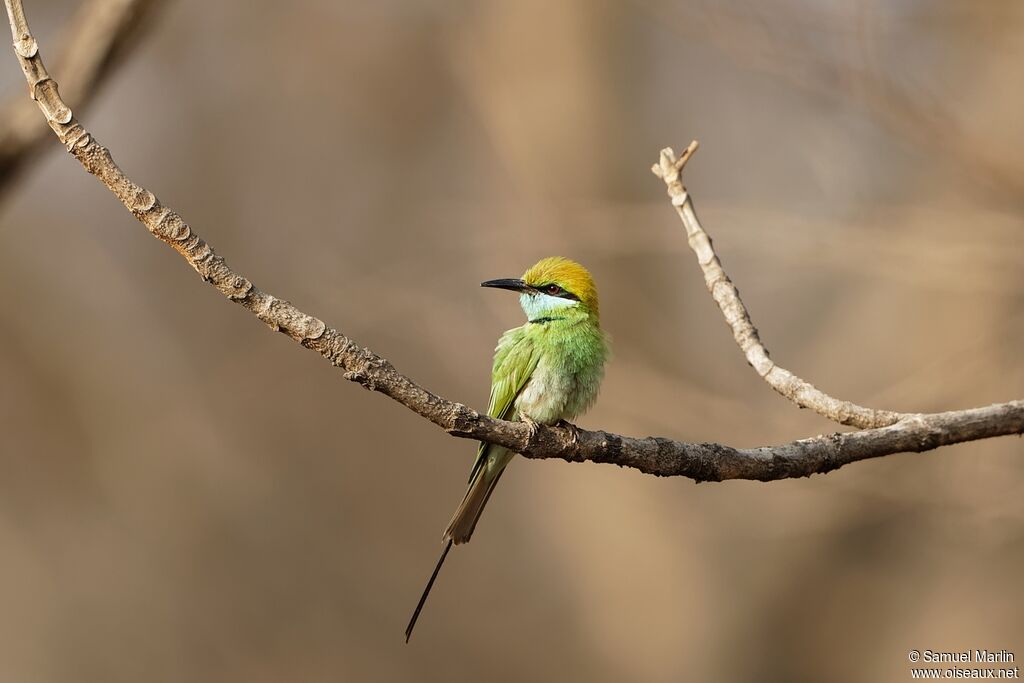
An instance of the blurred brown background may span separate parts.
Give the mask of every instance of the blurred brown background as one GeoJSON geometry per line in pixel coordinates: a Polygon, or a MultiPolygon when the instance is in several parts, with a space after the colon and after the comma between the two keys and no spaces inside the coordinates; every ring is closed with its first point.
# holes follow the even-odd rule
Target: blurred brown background
{"type": "MultiPolygon", "coordinates": [[[[777,362],[838,396],[881,408],[930,412],[1018,398],[1024,393],[1024,183],[1021,66],[1024,61],[1024,3],[933,0],[895,3],[593,1],[207,3],[170,1],[83,119],[129,173],[184,215],[240,272],[352,336],[434,391],[481,408],[486,404],[491,349],[499,333],[523,320],[513,296],[478,288],[483,279],[516,275],[542,255],[565,254],[589,265],[601,286],[603,319],[616,348],[601,398],[582,426],[751,447],[832,431],[835,426],[780,399],[747,367],[711,299],[651,164],[662,146],[703,143],[686,174],[698,210],[777,362]]],[[[604,466],[535,461],[513,464],[471,544],[452,553],[409,647],[401,633],[439,549],[439,534],[461,496],[474,450],[379,395],[370,395],[215,293],[52,143],[0,205],[0,681],[677,681],[907,680],[909,649],[1007,648],[1024,658],[1020,582],[1024,561],[1023,441],[1007,438],[867,462],[801,481],[696,485],[604,466]]],[[[26,9],[47,58],[76,3],[28,0],[26,9]]],[[[3,51],[0,92],[19,97],[25,88],[14,56],[3,51]]]]}

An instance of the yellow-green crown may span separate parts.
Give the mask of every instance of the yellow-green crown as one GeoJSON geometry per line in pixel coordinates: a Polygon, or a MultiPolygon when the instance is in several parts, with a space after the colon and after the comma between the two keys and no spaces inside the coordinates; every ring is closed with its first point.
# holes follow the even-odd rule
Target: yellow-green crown
{"type": "Polygon", "coordinates": [[[535,287],[542,288],[546,285],[553,284],[557,285],[580,300],[580,302],[596,316],[599,311],[598,295],[595,283],[589,271],[579,263],[563,257],[556,256],[544,258],[526,271],[521,278],[529,285],[535,287]]]}

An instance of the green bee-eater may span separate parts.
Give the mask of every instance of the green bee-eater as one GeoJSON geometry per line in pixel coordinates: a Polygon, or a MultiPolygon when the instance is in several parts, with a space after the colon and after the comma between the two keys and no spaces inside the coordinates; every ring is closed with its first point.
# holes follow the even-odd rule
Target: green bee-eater
{"type": "MultiPolygon", "coordinates": [[[[521,279],[500,279],[483,282],[481,286],[507,289],[520,293],[520,303],[527,316],[527,323],[502,334],[495,351],[488,414],[497,418],[550,425],[573,419],[589,408],[596,399],[609,351],[607,338],[600,328],[597,290],[590,273],[578,263],[562,257],[550,257],[542,260],[526,271],[521,279]]],[[[514,453],[502,447],[481,442],[470,476],[468,490],[443,535],[444,548],[406,629],[407,641],[441,567],[452,545],[468,542],[495,486],[514,453]]]]}

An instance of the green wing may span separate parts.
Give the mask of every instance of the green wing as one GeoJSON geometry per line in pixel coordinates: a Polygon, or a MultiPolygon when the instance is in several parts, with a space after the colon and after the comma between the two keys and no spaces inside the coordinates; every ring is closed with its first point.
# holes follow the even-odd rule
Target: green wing
{"type": "MultiPolygon", "coordinates": [[[[488,416],[506,420],[512,418],[514,411],[514,402],[523,389],[537,367],[540,355],[537,345],[524,326],[507,331],[500,339],[496,349],[492,373],[492,382],[488,410],[488,416]]],[[[478,470],[485,461],[490,444],[481,442],[477,457],[470,475],[470,482],[476,475],[478,470]]]]}

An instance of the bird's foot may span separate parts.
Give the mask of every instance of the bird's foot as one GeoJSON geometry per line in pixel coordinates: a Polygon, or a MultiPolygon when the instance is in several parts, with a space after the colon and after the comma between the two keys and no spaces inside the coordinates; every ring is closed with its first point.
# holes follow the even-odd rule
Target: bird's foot
{"type": "Polygon", "coordinates": [[[535,437],[539,430],[540,426],[538,422],[526,415],[521,415],[521,421],[525,423],[529,430],[529,436],[531,440],[535,437]]]}
{"type": "Polygon", "coordinates": [[[579,441],[580,429],[575,425],[563,419],[557,422],[555,426],[561,427],[567,429],[570,434],[570,443],[575,446],[579,441]]]}

